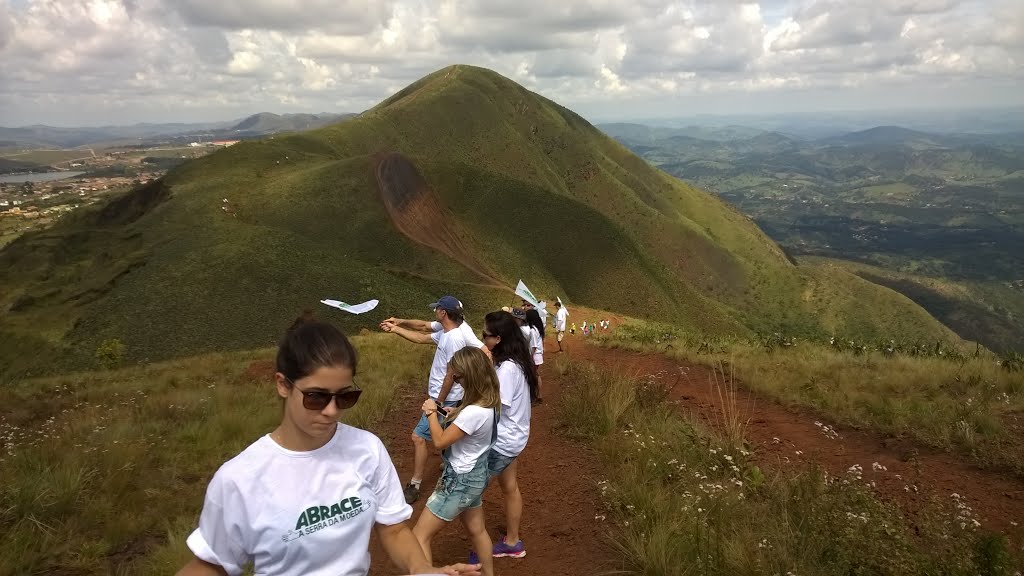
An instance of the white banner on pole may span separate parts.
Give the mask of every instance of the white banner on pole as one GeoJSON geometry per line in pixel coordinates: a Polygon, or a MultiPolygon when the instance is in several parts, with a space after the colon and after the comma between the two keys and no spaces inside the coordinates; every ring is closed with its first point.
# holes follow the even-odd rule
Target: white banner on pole
{"type": "Polygon", "coordinates": [[[539,303],[538,299],[534,296],[532,292],[528,289],[522,280],[520,279],[516,289],[515,293],[528,302],[532,304],[536,307],[539,303]]]}

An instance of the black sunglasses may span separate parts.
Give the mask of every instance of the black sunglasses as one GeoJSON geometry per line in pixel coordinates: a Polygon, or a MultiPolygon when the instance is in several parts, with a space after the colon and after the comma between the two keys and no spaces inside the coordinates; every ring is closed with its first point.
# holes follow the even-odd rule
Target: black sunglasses
{"type": "Polygon", "coordinates": [[[311,410],[320,411],[327,407],[333,398],[336,404],[339,409],[348,409],[353,407],[357,403],[362,391],[358,386],[353,385],[335,393],[319,390],[302,390],[296,387],[303,395],[302,402],[304,408],[311,410]]]}
{"type": "Polygon", "coordinates": [[[495,334],[489,333],[486,331],[482,331],[481,335],[483,340],[484,339],[491,338],[495,338],[496,336],[495,334]]]}

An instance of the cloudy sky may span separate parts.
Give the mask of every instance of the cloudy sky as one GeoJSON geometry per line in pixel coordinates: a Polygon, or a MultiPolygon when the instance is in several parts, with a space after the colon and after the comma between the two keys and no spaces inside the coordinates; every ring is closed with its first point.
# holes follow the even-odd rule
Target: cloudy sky
{"type": "Polygon", "coordinates": [[[1024,104],[1024,3],[1020,0],[763,0],[759,3],[727,0],[0,0],[0,125],[91,125],[109,123],[224,120],[260,111],[287,112],[362,111],[424,74],[456,62],[487,66],[595,120],[672,116],[919,107],[986,107],[1024,104]]]}

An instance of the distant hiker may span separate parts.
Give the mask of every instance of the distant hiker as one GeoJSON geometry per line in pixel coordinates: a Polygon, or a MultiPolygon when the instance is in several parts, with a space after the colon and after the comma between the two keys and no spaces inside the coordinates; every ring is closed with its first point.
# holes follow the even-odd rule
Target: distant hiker
{"type": "MultiPolygon", "coordinates": [[[[403,321],[401,325],[397,322],[383,321],[380,326],[384,331],[397,334],[414,343],[437,345],[428,379],[428,397],[446,408],[455,407],[464,395],[462,387],[454,381],[448,370],[449,361],[457,351],[467,346],[476,347],[479,340],[473,335],[468,335],[461,327],[464,323],[464,312],[461,302],[453,296],[444,296],[431,305],[434,311],[436,320],[442,327],[441,331],[428,333],[422,330],[423,326],[419,321],[403,321]],[[417,326],[417,331],[404,326],[417,326]]],[[[414,468],[412,478],[405,488],[406,501],[410,504],[419,499],[422,480],[429,453],[426,442],[433,442],[427,418],[423,414],[410,436],[414,446],[414,468]]]]}
{"type": "Polygon", "coordinates": [[[570,329],[570,333],[571,335],[575,335],[576,333],[576,325],[574,321],[571,325],[570,329]]]}
{"type": "Polygon", "coordinates": [[[431,542],[434,535],[461,514],[463,522],[474,549],[480,558],[481,572],[484,576],[493,576],[492,543],[485,526],[485,519],[482,507],[482,496],[487,484],[489,454],[498,438],[498,422],[501,403],[498,377],[490,358],[477,348],[463,348],[455,353],[449,364],[455,381],[461,383],[465,391],[464,404],[445,417],[442,425],[437,404],[431,399],[424,400],[422,409],[437,447],[442,449],[445,467],[413,530],[427,560],[432,561],[431,542]]]}
{"type": "Polygon", "coordinates": [[[358,356],[349,341],[335,326],[299,318],[281,339],[276,358],[276,391],[283,405],[281,423],[270,433],[260,438],[218,469],[208,486],[197,529],[186,540],[195,557],[178,572],[179,576],[241,575],[251,562],[257,574],[301,575],[306,574],[366,575],[370,565],[369,541],[375,531],[385,551],[403,573],[479,574],[479,567],[461,564],[438,569],[432,567],[407,524],[413,510],[404,500],[398,475],[385,447],[374,434],[337,422],[339,416],[357,403],[362,390],[354,383],[358,356]]]}
{"type": "Polygon", "coordinates": [[[559,348],[558,352],[564,352],[562,342],[566,328],[566,324],[568,313],[566,309],[562,305],[561,301],[557,301],[555,304],[557,311],[556,310],[555,320],[556,340],[559,348]]]}
{"type": "MultiPolygon", "coordinates": [[[[529,439],[532,401],[539,396],[539,386],[534,369],[532,356],[515,319],[506,312],[491,312],[485,318],[485,328],[482,334],[484,342],[491,350],[500,386],[501,409],[498,427],[498,438],[489,455],[488,464],[489,478],[497,477],[505,501],[506,533],[495,544],[492,551],[493,557],[509,557],[522,558],[527,554],[519,533],[522,514],[522,498],[517,479],[517,458],[526,446],[529,439]]],[[[476,564],[475,555],[470,555],[470,564],[476,564]]]]}

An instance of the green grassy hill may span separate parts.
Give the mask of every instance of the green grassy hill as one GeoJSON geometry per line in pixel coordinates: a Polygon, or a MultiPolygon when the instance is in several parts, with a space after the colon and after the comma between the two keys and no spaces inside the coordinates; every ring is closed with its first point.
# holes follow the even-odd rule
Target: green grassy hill
{"type": "Polygon", "coordinates": [[[1024,316],[1024,282],[1004,282],[988,280],[950,280],[906,273],[867,264],[819,257],[801,256],[799,262],[822,266],[838,266],[872,282],[896,290],[912,299],[939,320],[965,338],[978,342],[996,352],[1002,353],[1024,350],[1024,334],[1021,330],[1021,320],[1024,316]]]}
{"type": "Polygon", "coordinates": [[[951,333],[910,300],[840,269],[799,268],[751,221],[729,205],[654,168],[572,112],[488,70],[454,65],[421,79],[355,119],[314,131],[244,142],[180,166],[165,177],[108,204],[77,211],[48,231],[26,235],[0,252],[0,366],[8,375],[88,365],[101,342],[116,338],[126,344],[129,361],[142,361],[270,344],[301,308],[314,308],[355,331],[391,314],[428,316],[427,304],[443,293],[456,293],[467,305],[475,326],[483,313],[513,299],[510,287],[523,277],[535,293],[597,308],[664,321],[716,334],[778,331],[809,337],[847,331],[861,338],[956,339],[951,333]],[[383,303],[374,313],[356,318],[321,306],[322,297],[356,302],[373,296],[383,303]],[[378,179],[398,186],[402,202],[384,205],[378,179]],[[406,228],[426,221],[439,223],[409,237],[397,231],[394,217],[406,228]]]}

